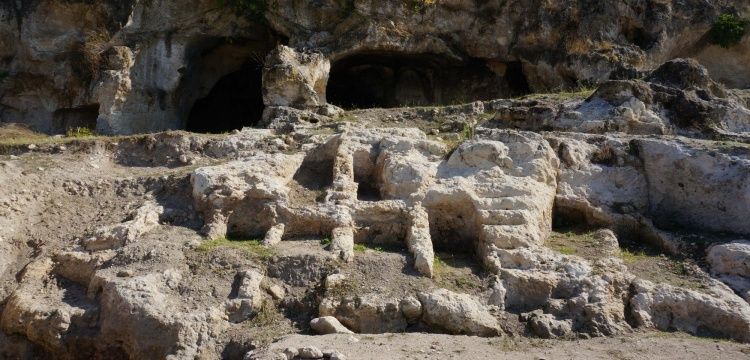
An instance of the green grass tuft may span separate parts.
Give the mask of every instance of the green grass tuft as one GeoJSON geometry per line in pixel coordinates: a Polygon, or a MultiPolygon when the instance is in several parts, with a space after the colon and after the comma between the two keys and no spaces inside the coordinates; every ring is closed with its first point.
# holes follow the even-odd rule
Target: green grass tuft
{"type": "Polygon", "coordinates": [[[647,259],[649,256],[643,250],[637,251],[631,251],[627,249],[621,249],[620,252],[620,257],[626,262],[633,262],[647,259]]]}
{"type": "Polygon", "coordinates": [[[68,129],[66,133],[66,137],[73,138],[77,138],[90,137],[95,136],[95,134],[93,130],[89,128],[85,127],[75,127],[77,128],[72,128],[68,129]]]}
{"type": "Polygon", "coordinates": [[[567,255],[575,255],[578,251],[575,247],[569,246],[560,246],[555,249],[562,254],[567,255]]]}

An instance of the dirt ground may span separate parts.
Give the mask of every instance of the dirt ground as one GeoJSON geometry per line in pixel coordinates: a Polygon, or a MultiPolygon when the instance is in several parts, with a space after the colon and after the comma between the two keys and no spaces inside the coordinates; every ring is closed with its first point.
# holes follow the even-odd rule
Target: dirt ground
{"type": "Polygon", "coordinates": [[[516,338],[486,338],[429,334],[336,335],[316,336],[293,335],[285,337],[267,347],[256,351],[260,358],[283,352],[287,347],[298,348],[308,346],[315,346],[324,351],[335,350],[345,355],[347,359],[369,360],[392,359],[527,359],[531,360],[548,359],[676,359],[748,359],[750,355],[750,345],[734,343],[725,341],[694,337],[680,333],[643,332],[622,336],[571,341],[516,338]]]}

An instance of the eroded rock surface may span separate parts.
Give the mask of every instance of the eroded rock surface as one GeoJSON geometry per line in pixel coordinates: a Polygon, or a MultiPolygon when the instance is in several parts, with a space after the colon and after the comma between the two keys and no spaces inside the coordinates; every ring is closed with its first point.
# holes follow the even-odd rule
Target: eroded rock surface
{"type": "MultiPolygon", "coordinates": [[[[748,11],[734,1],[645,2],[638,6],[605,1],[597,5],[571,0],[557,4],[470,2],[273,2],[261,13],[218,6],[213,1],[75,2],[44,1],[0,5],[0,53],[6,56],[0,82],[2,119],[26,123],[49,133],[79,133],[94,127],[102,134],[126,134],[182,128],[212,135],[180,131],[118,138],[61,139],[3,126],[0,131],[20,131],[0,151],[0,358],[261,358],[278,337],[303,333],[345,337],[350,345],[362,341],[360,334],[403,333],[442,334],[489,337],[568,339],[633,335],[634,330],[671,331],[750,342],[750,255],[746,214],[750,213],[750,114],[747,91],[730,88],[746,82],[747,72],[711,77],[722,61],[669,60],[676,54],[732,53],[747,47],[747,38],[725,53],[700,40],[721,11],[748,11]],[[527,94],[532,91],[573,88],[582,84],[597,84],[595,91],[567,94],[527,94]]],[[[278,358],[342,359],[339,350],[297,343],[278,354],[278,358]]]]}

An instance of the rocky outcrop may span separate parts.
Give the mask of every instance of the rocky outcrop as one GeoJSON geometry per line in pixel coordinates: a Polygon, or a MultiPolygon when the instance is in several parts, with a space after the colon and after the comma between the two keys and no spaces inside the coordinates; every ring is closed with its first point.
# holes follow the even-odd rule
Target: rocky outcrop
{"type": "MultiPolygon", "coordinates": [[[[670,5],[654,0],[636,5],[610,0],[591,6],[586,1],[569,0],[553,5],[513,1],[501,3],[372,1],[307,3],[280,0],[256,12],[233,8],[232,1],[219,8],[214,1],[106,2],[69,4],[57,0],[48,0],[25,4],[9,4],[1,8],[3,21],[0,27],[4,71],[2,108],[4,120],[27,123],[42,131],[61,133],[79,126],[94,127],[101,133],[124,134],[190,127],[187,120],[199,100],[211,98],[211,90],[229,76],[254,78],[244,84],[256,88],[245,93],[261,111],[264,92],[267,105],[317,106],[324,103],[328,62],[343,82],[343,99],[362,88],[348,83],[351,73],[373,82],[369,86],[395,92],[395,101],[409,99],[419,104],[510,97],[517,94],[603,82],[611,78],[634,78],[645,69],[672,57],[696,55],[726,83],[739,87],[747,85],[748,75],[741,66],[747,41],[727,50],[703,41],[714,20],[723,12],[741,13],[746,10],[738,0],[726,2],[692,0],[670,5]],[[261,90],[260,70],[265,64],[267,87],[261,90]],[[362,72],[362,66],[375,72],[362,72]],[[276,47],[285,42],[289,47],[276,47]]],[[[260,111],[239,124],[251,126],[259,121],[260,111]]],[[[644,128],[655,128],[647,121],[644,128]]],[[[636,111],[643,104],[634,103],[636,111]]]]}
{"type": "Polygon", "coordinates": [[[285,184],[290,181],[302,160],[301,156],[276,156],[263,154],[240,161],[233,162],[215,167],[196,169],[191,179],[196,206],[203,211],[206,222],[203,231],[209,238],[226,236],[228,230],[245,232],[257,236],[264,236],[268,230],[278,231],[272,209],[265,204],[275,199],[285,199],[288,191],[285,184]],[[262,219],[258,218],[248,222],[231,217],[235,209],[243,205],[254,208],[256,212],[265,212],[270,215],[262,219]]]}
{"type": "Polygon", "coordinates": [[[326,105],[326,89],[330,68],[330,62],[320,54],[301,54],[286,46],[279,46],[268,55],[265,61],[263,76],[264,90],[264,105],[271,106],[305,108],[326,105]]]}
{"type": "Polygon", "coordinates": [[[721,295],[721,288],[719,296],[712,296],[663,284],[656,285],[647,281],[640,280],[634,283],[634,295],[630,302],[631,311],[636,322],[641,326],[653,326],[662,330],[680,330],[695,334],[710,335],[730,338],[740,341],[747,342],[750,335],[750,304],[732,295],[721,295]]]}
{"type": "Polygon", "coordinates": [[[529,130],[555,130],[602,134],[609,132],[620,132],[637,135],[656,134],[660,135],[677,134],[698,137],[744,136],[750,128],[750,111],[738,92],[727,89],[712,80],[706,68],[691,59],[674,59],[660,66],[643,79],[606,81],[602,83],[591,96],[582,102],[571,101],[558,106],[545,100],[498,100],[491,104],[497,111],[491,126],[529,130]]]}
{"type": "Polygon", "coordinates": [[[725,154],[697,149],[693,146],[659,140],[644,140],[635,140],[639,156],[643,159],[645,176],[648,180],[650,211],[656,220],[685,226],[713,231],[724,231],[739,234],[750,234],[750,224],[742,220],[742,216],[750,211],[750,160],[725,154]]]}

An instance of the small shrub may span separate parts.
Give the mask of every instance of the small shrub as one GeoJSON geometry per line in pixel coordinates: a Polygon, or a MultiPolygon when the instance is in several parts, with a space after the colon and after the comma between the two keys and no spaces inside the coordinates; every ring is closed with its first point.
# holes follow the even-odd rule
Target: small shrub
{"type": "Polygon", "coordinates": [[[605,165],[609,166],[613,166],[617,164],[617,155],[613,147],[610,144],[606,143],[595,151],[592,155],[591,162],[595,164],[605,165]]]}
{"type": "Polygon", "coordinates": [[[109,47],[110,35],[106,30],[92,31],[86,32],[84,41],[73,46],[70,58],[72,69],[79,78],[86,82],[91,81],[101,68],[102,62],[101,58],[104,51],[109,47]]]}
{"type": "Polygon", "coordinates": [[[273,302],[268,300],[264,300],[261,305],[257,312],[250,322],[251,326],[258,327],[268,326],[273,325],[280,321],[283,317],[277,309],[273,302]]]}
{"type": "Polygon", "coordinates": [[[322,246],[327,246],[331,244],[332,240],[329,238],[325,238],[319,241],[322,246]]]}
{"type": "Polygon", "coordinates": [[[444,260],[443,260],[436,255],[434,258],[433,263],[433,269],[436,274],[443,272],[447,266],[447,265],[444,260]]]}
{"type": "Polygon", "coordinates": [[[649,254],[648,256],[643,250],[637,251],[631,251],[627,249],[621,249],[620,253],[620,257],[626,262],[631,262],[641,261],[649,258],[649,254]]]}
{"type": "Polygon", "coordinates": [[[724,48],[728,48],[740,42],[744,36],[746,28],[750,22],[749,20],[740,18],[730,14],[721,14],[709,32],[710,41],[715,44],[719,45],[724,48]]]}
{"type": "Polygon", "coordinates": [[[365,245],[361,244],[355,244],[354,247],[354,251],[357,252],[364,252],[368,249],[367,248],[365,245]]]}
{"type": "Polygon", "coordinates": [[[93,130],[89,128],[85,127],[74,127],[76,128],[71,128],[67,130],[66,135],[68,137],[77,138],[86,137],[90,137],[95,135],[93,130]]]}

